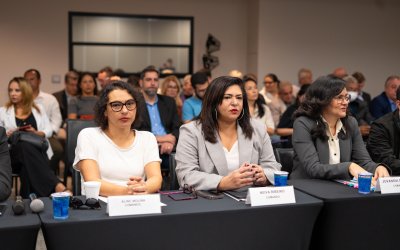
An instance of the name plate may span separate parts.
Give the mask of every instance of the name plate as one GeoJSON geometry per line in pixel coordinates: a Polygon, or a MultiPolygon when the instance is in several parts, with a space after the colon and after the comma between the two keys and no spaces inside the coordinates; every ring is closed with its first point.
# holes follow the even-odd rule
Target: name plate
{"type": "Polygon", "coordinates": [[[379,178],[376,186],[375,191],[381,191],[382,194],[399,193],[400,193],[400,177],[382,177],[380,178],[379,178]]]}
{"type": "Polygon", "coordinates": [[[108,199],[107,209],[109,216],[135,215],[144,214],[148,214],[161,213],[161,209],[160,194],[149,194],[147,195],[139,195],[117,196],[109,196],[108,199]]]}
{"type": "Polygon", "coordinates": [[[251,206],[275,205],[280,204],[285,204],[296,203],[295,198],[293,186],[280,186],[278,187],[267,187],[249,188],[246,200],[246,204],[251,204],[251,206]]]}

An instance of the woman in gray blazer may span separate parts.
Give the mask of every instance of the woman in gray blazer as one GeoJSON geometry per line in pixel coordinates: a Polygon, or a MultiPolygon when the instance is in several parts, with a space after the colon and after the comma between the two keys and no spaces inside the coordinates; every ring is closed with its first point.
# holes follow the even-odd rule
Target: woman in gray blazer
{"type": "Polygon", "coordinates": [[[276,162],[270,140],[265,125],[250,118],[247,100],[242,80],[238,78],[223,76],[213,80],[205,94],[200,115],[193,121],[182,126],[176,152],[176,160],[177,164],[176,171],[180,186],[188,185],[198,190],[231,190],[249,186],[265,186],[273,183],[273,171],[280,170],[281,165],[276,162]]]}
{"type": "Polygon", "coordinates": [[[293,170],[290,176],[293,179],[306,179],[310,178],[325,179],[349,179],[353,177],[357,178],[359,173],[367,171],[374,173],[373,184],[380,177],[389,176],[388,169],[383,165],[378,164],[372,161],[366,149],[359,130],[357,122],[354,117],[348,116],[348,106],[350,98],[345,87],[345,82],[341,79],[330,76],[325,76],[317,79],[309,88],[305,96],[305,100],[298,109],[295,114],[297,118],[294,123],[293,129],[294,129],[292,140],[294,151],[294,165],[293,170]]]}

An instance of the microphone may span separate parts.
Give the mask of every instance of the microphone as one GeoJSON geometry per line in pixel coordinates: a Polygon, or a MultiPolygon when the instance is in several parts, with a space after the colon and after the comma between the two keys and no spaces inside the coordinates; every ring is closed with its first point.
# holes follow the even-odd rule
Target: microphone
{"type": "Polygon", "coordinates": [[[23,200],[21,196],[17,196],[16,199],[15,203],[12,205],[12,209],[14,213],[14,215],[20,215],[24,213],[25,209],[24,201],[23,200]]]}
{"type": "Polygon", "coordinates": [[[32,193],[29,195],[30,201],[31,199],[30,208],[34,213],[38,213],[44,210],[44,204],[42,200],[38,199],[35,193],[32,193]]]}

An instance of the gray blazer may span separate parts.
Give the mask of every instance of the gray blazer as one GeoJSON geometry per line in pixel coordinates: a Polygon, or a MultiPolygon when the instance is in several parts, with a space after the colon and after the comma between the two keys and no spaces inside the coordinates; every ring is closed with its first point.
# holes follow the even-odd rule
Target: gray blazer
{"type": "MultiPolygon", "coordinates": [[[[177,163],[176,172],[179,183],[181,187],[185,184],[193,187],[198,190],[215,190],[223,177],[229,174],[224,149],[218,136],[218,142],[214,144],[206,141],[202,133],[201,126],[197,121],[193,121],[180,127],[180,134],[175,157],[177,163]]],[[[255,130],[251,139],[245,138],[240,126],[238,126],[239,165],[239,166],[246,162],[250,163],[257,164],[264,168],[264,171],[269,181],[273,184],[273,172],[281,169],[281,165],[276,160],[273,151],[270,139],[266,131],[265,125],[252,119],[251,124],[255,130]]]]}
{"type": "Polygon", "coordinates": [[[293,170],[290,176],[291,179],[308,179],[312,178],[321,179],[350,179],[351,177],[348,170],[349,166],[352,162],[356,163],[373,174],[378,164],[372,161],[367,151],[358,127],[357,120],[351,116],[348,117],[349,131],[345,132],[351,134],[345,139],[343,130],[338,134],[340,150],[340,163],[336,164],[329,164],[329,149],[328,142],[317,139],[314,142],[311,137],[311,129],[316,125],[316,121],[303,116],[296,119],[293,126],[293,133],[292,140],[294,151],[294,155],[293,170]]]}

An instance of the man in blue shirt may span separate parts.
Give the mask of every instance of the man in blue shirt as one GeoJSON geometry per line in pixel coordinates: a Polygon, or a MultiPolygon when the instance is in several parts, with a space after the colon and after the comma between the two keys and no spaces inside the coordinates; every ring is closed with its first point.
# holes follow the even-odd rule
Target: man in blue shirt
{"type": "Polygon", "coordinates": [[[397,109],[396,104],[396,91],[397,89],[400,85],[400,76],[393,75],[395,76],[392,76],[388,77],[385,83],[385,91],[383,92],[372,100],[370,104],[370,111],[376,120],[377,119],[388,113],[392,112],[397,109]]]}
{"type": "Polygon", "coordinates": [[[184,102],[182,110],[182,120],[186,123],[190,121],[197,116],[198,116],[201,110],[202,106],[202,100],[209,83],[207,75],[203,72],[198,72],[194,74],[193,74],[191,78],[191,83],[193,88],[195,92],[194,96],[189,98],[184,102]]]}
{"type": "Polygon", "coordinates": [[[145,104],[143,109],[139,110],[141,122],[135,127],[137,129],[152,132],[156,137],[159,147],[161,159],[163,160],[161,167],[164,169],[168,169],[169,164],[168,163],[169,156],[174,149],[179,136],[179,128],[181,124],[179,117],[178,117],[176,104],[174,99],[170,97],[156,94],[159,86],[159,73],[155,67],[149,66],[142,71],[139,82],[143,95],[145,104]]]}

